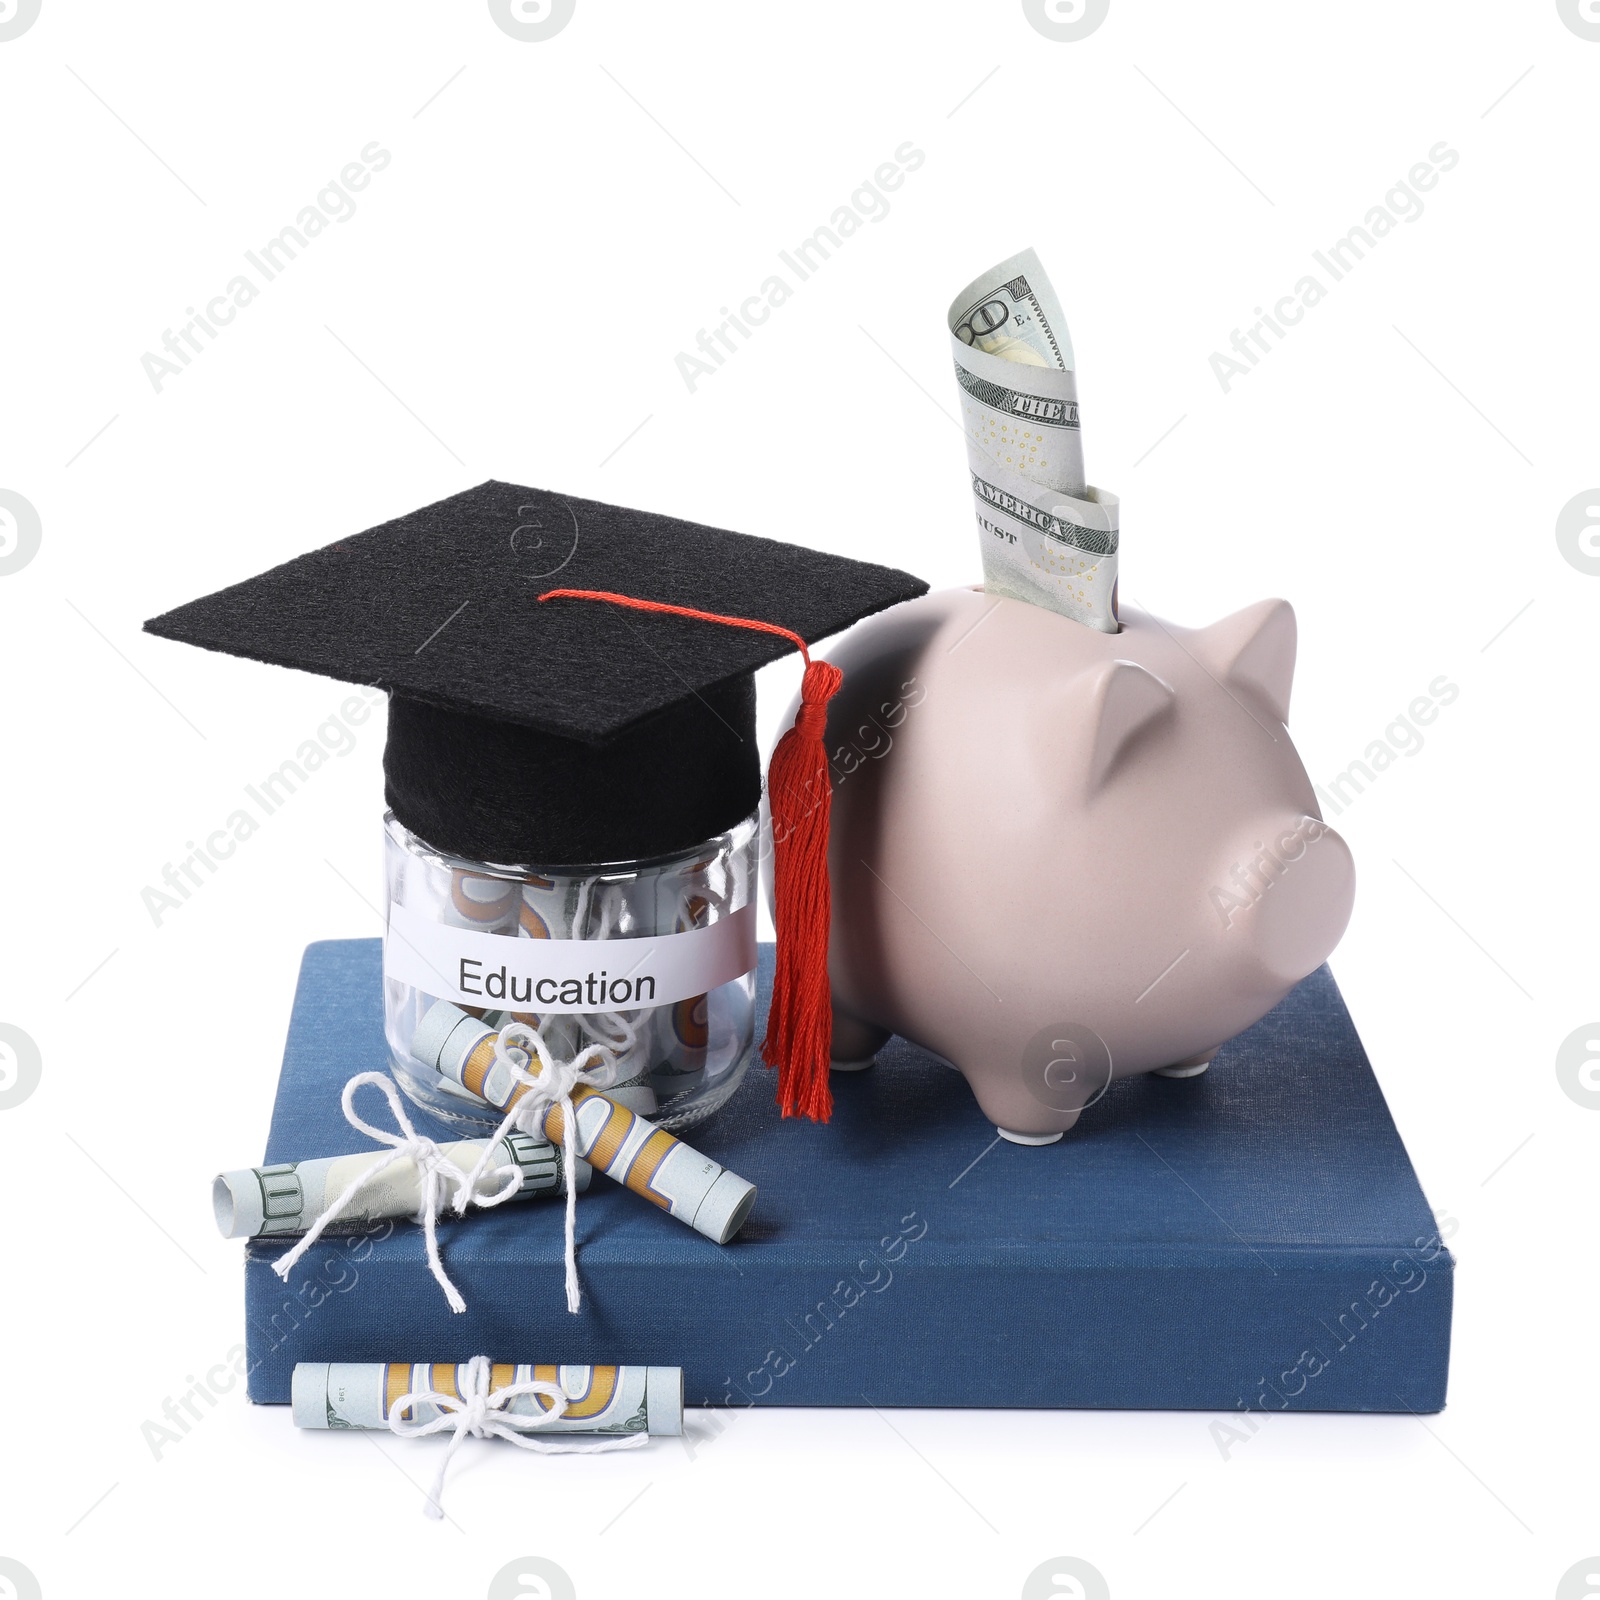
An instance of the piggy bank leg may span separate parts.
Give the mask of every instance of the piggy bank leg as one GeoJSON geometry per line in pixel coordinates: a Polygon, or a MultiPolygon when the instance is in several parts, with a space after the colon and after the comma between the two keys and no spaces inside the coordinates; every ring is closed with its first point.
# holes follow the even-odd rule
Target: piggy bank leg
{"type": "Polygon", "coordinates": [[[1193,1054],[1181,1061],[1165,1067],[1154,1069],[1154,1075],[1166,1078],[1189,1078],[1201,1075],[1205,1072],[1221,1046],[1193,1054]]]}
{"type": "Polygon", "coordinates": [[[872,1066],[877,1052],[891,1037],[889,1031],[847,1015],[836,1008],[833,1014],[831,1057],[830,1066],[833,1071],[860,1071],[872,1066]]]}
{"type": "Polygon", "coordinates": [[[987,1051],[973,1066],[958,1060],[951,1062],[966,1078],[981,1111],[994,1126],[997,1135],[1011,1143],[1027,1146],[1051,1146],[1076,1124],[1082,1108],[1065,1108],[1045,1102],[1020,1074],[995,1073],[993,1053],[987,1051]]]}
{"type": "Polygon", "coordinates": [[[996,1132],[998,1136],[1012,1143],[1025,1146],[1036,1147],[1053,1144],[1062,1138],[1064,1130],[1060,1130],[1046,1133],[1028,1133],[1012,1130],[996,1125],[996,1132]]]}

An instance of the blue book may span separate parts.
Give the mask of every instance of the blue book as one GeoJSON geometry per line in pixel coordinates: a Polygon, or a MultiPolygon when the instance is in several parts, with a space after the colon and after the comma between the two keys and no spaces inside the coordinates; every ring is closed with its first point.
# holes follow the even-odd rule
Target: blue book
{"type": "MultiPolygon", "coordinates": [[[[997,1139],[958,1073],[900,1039],[887,1046],[871,1071],[834,1075],[835,1116],[825,1127],[778,1117],[770,1074],[756,1064],[731,1102],[688,1141],[760,1187],[742,1235],[721,1247],[597,1174],[577,1205],[582,1313],[564,1310],[561,1199],[540,1199],[441,1223],[443,1258],[469,1309],[454,1316],[426,1266],[422,1230],[408,1221],[321,1240],[282,1283],[270,1268],[290,1243],[264,1239],[245,1246],[249,1393],[256,1402],[287,1403],[296,1361],[494,1360],[682,1366],[688,1404],[1178,1408],[1437,1412],[1445,1401],[1454,1268],[1330,972],[1323,967],[1220,1055],[1202,1078],[1119,1080],[1057,1145],[1025,1149],[997,1139]]],[[[367,1148],[339,1111],[341,1085],[357,1071],[385,1069],[379,940],[315,943],[302,967],[265,1161],[282,1162],[367,1148]]],[[[462,1136],[413,1110],[417,1129],[443,1139],[462,1136]]]]}

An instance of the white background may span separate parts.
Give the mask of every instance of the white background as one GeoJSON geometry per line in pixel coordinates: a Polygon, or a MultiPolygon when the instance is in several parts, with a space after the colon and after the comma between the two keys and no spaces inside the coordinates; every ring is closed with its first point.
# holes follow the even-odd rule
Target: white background
{"type": "MultiPolygon", "coordinates": [[[[1593,628],[1600,583],[1557,549],[1558,511],[1596,481],[1594,111],[1600,50],[1538,4],[1217,6],[1123,0],[1085,41],[1049,42],[1015,4],[659,5],[592,0],[549,42],[514,41],[484,6],[45,3],[36,24],[0,48],[4,303],[0,483],[38,508],[40,553],[0,582],[5,844],[0,1019],[38,1042],[43,1083],[0,1117],[5,1394],[0,1554],[27,1564],[45,1594],[483,1593],[506,1561],[537,1552],[562,1564],[580,1595],[1018,1594],[1038,1563],[1066,1553],[1094,1563],[1114,1596],[1555,1595],[1563,1572],[1595,1552],[1592,1207],[1600,1118],[1558,1084],[1558,1045],[1595,1014],[1593,628]],[[1281,1416],[1224,1460],[1203,1414],[761,1412],[711,1442],[570,1464],[472,1445],[437,1526],[418,1512],[435,1446],[304,1436],[234,1392],[156,1460],[140,1428],[241,1337],[240,1248],[215,1236],[206,1180],[259,1154],[297,965],[308,940],[378,932],[381,714],[160,927],[140,895],[321,725],[347,690],[141,637],[143,617],[492,476],[891,561],[946,586],[979,576],[942,314],[956,287],[1028,242],[1041,252],[1072,322],[1091,479],[1123,495],[1123,596],[1181,623],[1202,623],[1268,594],[1292,598],[1302,631],[1292,728],[1312,778],[1325,784],[1442,673],[1460,698],[1338,818],[1361,875],[1355,919],[1333,964],[1460,1267],[1449,1409],[1439,1417],[1281,1416]],[[909,139],[926,162],[725,366],[690,394],[673,362],[909,139]],[[374,139],[393,160],[333,225],[158,394],[140,362],[374,139]],[[1209,362],[1442,140],[1460,163],[1228,394],[1209,362]]],[[[797,679],[792,663],[766,673],[767,733],[797,679]]]]}

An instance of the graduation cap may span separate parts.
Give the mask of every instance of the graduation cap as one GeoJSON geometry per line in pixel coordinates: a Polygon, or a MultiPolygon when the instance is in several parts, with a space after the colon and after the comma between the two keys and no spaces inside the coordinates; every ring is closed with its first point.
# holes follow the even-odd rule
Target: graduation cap
{"type": "Polygon", "coordinates": [[[826,1117],[830,1013],[826,976],[828,771],[823,742],[827,702],[839,684],[837,669],[811,660],[805,646],[928,588],[921,580],[894,568],[631,509],[492,480],[146,621],[155,635],[389,691],[385,798],[401,824],[439,851],[486,863],[558,866],[641,860],[685,850],[738,824],[761,800],[753,672],[798,647],[807,660],[800,716],[774,752],[768,786],[774,833],[779,970],[763,1057],[779,1067],[783,1108],[826,1117]]]}

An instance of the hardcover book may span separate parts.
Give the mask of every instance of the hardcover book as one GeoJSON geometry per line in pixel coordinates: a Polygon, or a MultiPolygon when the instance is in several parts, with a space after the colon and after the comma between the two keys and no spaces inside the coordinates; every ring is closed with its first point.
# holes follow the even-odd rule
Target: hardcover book
{"type": "MultiPolygon", "coordinates": [[[[1437,1412],[1445,1402],[1454,1269],[1330,971],[1324,966],[1220,1054],[1201,1078],[1118,1080],[1057,1145],[1026,1149],[998,1139],[959,1074],[905,1040],[892,1040],[869,1071],[834,1075],[834,1118],[822,1126],[778,1116],[771,1075],[756,1062],[728,1106],[684,1137],[696,1148],[759,1186],[754,1209],[738,1238],[722,1247],[597,1174],[576,1204],[583,1310],[564,1309],[561,1199],[537,1199],[440,1223],[443,1258],[469,1309],[453,1315],[426,1265],[422,1229],[404,1220],[323,1238],[282,1283],[270,1268],[293,1240],[251,1240],[245,1260],[249,1393],[256,1402],[287,1404],[296,1361],[495,1361],[682,1366],[688,1405],[1079,1407],[1437,1412]]],[[[315,943],[304,957],[264,1163],[278,1163],[369,1148],[340,1112],[342,1084],[360,1070],[386,1070],[379,939],[315,943]]],[[[412,1109],[415,1127],[442,1140],[464,1136],[412,1109]]],[[[761,1015],[772,955],[763,948],[761,1015]]]]}

